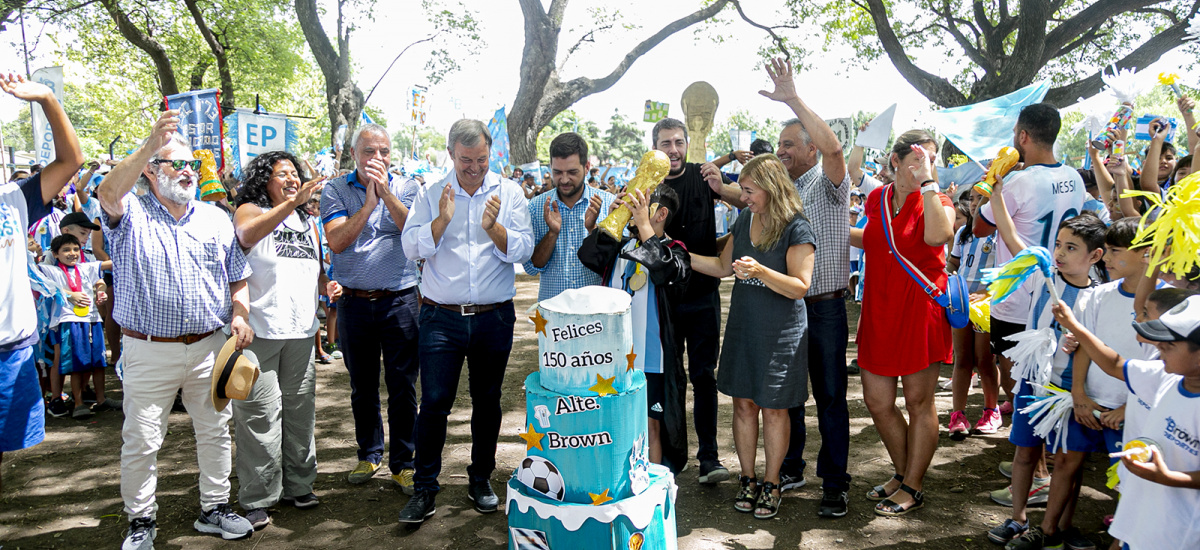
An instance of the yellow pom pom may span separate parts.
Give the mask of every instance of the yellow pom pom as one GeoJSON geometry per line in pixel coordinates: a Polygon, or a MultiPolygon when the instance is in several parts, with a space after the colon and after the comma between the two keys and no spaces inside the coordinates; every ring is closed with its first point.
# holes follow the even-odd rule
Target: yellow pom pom
{"type": "Polygon", "coordinates": [[[1142,197],[1152,205],[1142,217],[1133,243],[1134,247],[1149,246],[1150,259],[1147,274],[1152,274],[1154,267],[1161,267],[1162,271],[1171,273],[1178,277],[1183,277],[1200,262],[1200,172],[1195,172],[1168,189],[1165,199],[1156,193],[1140,191],[1126,191],[1122,197],[1142,197]]]}
{"type": "Polygon", "coordinates": [[[1180,75],[1173,73],[1160,72],[1158,76],[1158,80],[1161,85],[1169,86],[1177,83],[1180,75]]]}

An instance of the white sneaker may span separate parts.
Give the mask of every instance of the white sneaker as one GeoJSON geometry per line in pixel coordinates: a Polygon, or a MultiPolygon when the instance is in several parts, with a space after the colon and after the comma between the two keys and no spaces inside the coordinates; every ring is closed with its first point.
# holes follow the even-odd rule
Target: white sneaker
{"type": "Polygon", "coordinates": [[[148,517],[143,517],[132,520],[126,537],[122,546],[122,550],[153,550],[153,543],[156,536],[156,524],[155,520],[148,517]]]}
{"type": "Polygon", "coordinates": [[[193,525],[196,530],[203,533],[220,535],[224,540],[230,540],[248,537],[254,532],[254,527],[248,520],[234,512],[228,504],[222,504],[210,510],[203,511],[193,525]]]}

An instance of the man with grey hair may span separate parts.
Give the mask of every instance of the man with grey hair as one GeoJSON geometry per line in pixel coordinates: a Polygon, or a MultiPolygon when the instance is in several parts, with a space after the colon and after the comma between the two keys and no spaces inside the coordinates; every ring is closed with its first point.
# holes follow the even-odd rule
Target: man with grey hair
{"type": "Polygon", "coordinates": [[[200,161],[194,160],[190,144],[178,134],[178,111],[171,110],[162,115],[141,147],[113,168],[97,188],[105,237],[109,242],[114,264],[114,318],[122,328],[124,412],[121,457],[121,492],[130,526],[123,550],[151,549],[156,532],[156,457],[167,433],[167,419],[178,391],[193,423],[199,469],[200,516],[193,525],[196,530],[232,539],[252,535],[253,526],[229,507],[231,462],[230,409],[216,410],[212,400],[212,376],[216,356],[227,340],[220,328],[228,325],[239,350],[249,345],[255,335],[247,322],[249,298],[247,279],[251,273],[229,217],[217,207],[194,199],[200,161]],[[139,196],[128,193],[139,178],[148,182],[150,192],[139,196]]]}
{"type": "Polygon", "coordinates": [[[414,430],[417,409],[415,384],[418,373],[417,354],[417,267],[402,251],[401,238],[419,184],[411,178],[402,178],[389,173],[391,141],[385,127],[364,123],[352,136],[350,151],[357,169],[328,181],[321,197],[321,218],[332,255],[332,278],[342,285],[343,293],[338,305],[337,334],[351,386],[351,403],[359,462],[347,477],[352,485],[368,482],[380,467],[385,446],[379,389],[381,361],[388,394],[388,433],[390,441],[389,467],[393,483],[407,494],[413,494],[414,430]]]}
{"type": "Polygon", "coordinates": [[[421,189],[413,206],[411,218],[403,233],[404,252],[412,258],[423,260],[419,347],[422,395],[417,430],[415,494],[398,516],[401,523],[418,524],[433,515],[449,415],[456,396],[464,358],[467,363],[471,403],[471,463],[468,467],[468,496],[478,513],[496,512],[499,502],[488,481],[495,468],[495,455],[501,420],[501,386],[513,342],[515,281],[514,265],[527,261],[535,250],[527,200],[520,186],[489,171],[490,133],[482,122],[465,119],[453,124],[446,142],[455,167],[446,178],[421,189]]]}
{"type": "MultiPolygon", "coordinates": [[[[798,117],[784,123],[776,153],[793,179],[817,238],[814,270],[810,289],[805,298],[809,325],[808,367],[822,441],[817,464],[817,475],[823,479],[823,497],[817,514],[824,518],[843,517],[847,512],[850,477],[847,472],[849,437],[849,419],[847,402],[846,357],[848,326],[845,297],[849,271],[849,226],[847,216],[851,183],[843,155],[842,145],[828,125],[800,99],[794,86],[791,63],[776,59],[766,68],[776,87],[772,92],[760,91],[765,97],[786,104],[798,117]]],[[[791,425],[790,447],[781,469],[781,490],[797,488],[805,483],[803,472],[806,464],[802,457],[806,435],[803,405],[790,409],[791,425]]]]}

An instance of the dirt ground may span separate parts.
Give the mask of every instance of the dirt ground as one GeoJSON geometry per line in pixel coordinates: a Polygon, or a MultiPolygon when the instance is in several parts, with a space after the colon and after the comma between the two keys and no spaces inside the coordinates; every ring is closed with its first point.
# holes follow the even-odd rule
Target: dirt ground
{"type": "MultiPolygon", "coordinates": [[[[319,365],[317,435],[319,474],[315,489],[322,504],[305,512],[285,505],[272,508],[272,524],[247,540],[228,543],[193,531],[191,525],[198,513],[197,469],[192,428],[185,413],[171,413],[169,435],[158,457],[158,548],[349,548],[484,549],[507,547],[506,515],[475,513],[466,497],[466,468],[470,453],[470,407],[464,375],[450,423],[437,514],[417,530],[400,526],[395,519],[407,500],[383,473],[365,485],[349,485],[344,476],[356,463],[348,377],[340,360],[331,365],[319,365]]],[[[889,461],[862,400],[860,380],[852,376],[849,382],[852,484],[849,516],[827,521],[815,516],[822,490],[812,467],[808,486],[785,494],[778,517],[763,522],[731,509],[737,483],[730,481],[711,487],[699,487],[695,463],[677,478],[679,547],[684,550],[798,548],[932,548],[936,549],[991,548],[984,531],[1007,518],[1008,509],[992,504],[986,493],[1007,484],[996,468],[999,461],[1012,459],[1006,429],[993,436],[973,436],[962,442],[950,442],[944,428],[949,414],[950,392],[937,393],[943,433],[925,484],[926,507],[906,518],[891,519],[875,516],[863,493],[891,476],[889,461]]],[[[119,546],[127,525],[119,492],[120,412],[107,412],[83,422],[48,417],[46,441],[33,448],[6,454],[0,467],[4,487],[0,499],[0,550],[119,546]]],[[[493,485],[503,501],[504,483],[525,453],[517,435],[524,424],[523,378],[536,368],[537,343],[531,323],[518,322],[513,353],[504,385],[504,417],[493,485]]],[[[1075,523],[1104,549],[1111,539],[1103,532],[1102,517],[1115,509],[1115,493],[1103,488],[1104,461],[1095,456],[1086,464],[1085,483],[1075,523]]],[[[720,460],[737,475],[731,428],[732,402],[727,396],[720,396],[720,460]]],[[[518,316],[536,300],[537,279],[519,275],[517,300],[518,316]]],[[[819,440],[812,398],[808,402],[809,465],[815,465],[819,440]]],[[[974,389],[967,415],[977,420],[983,397],[974,389]]],[[[727,280],[721,290],[726,303],[731,285],[727,280]]],[[[852,305],[850,320],[852,330],[859,310],[852,305]]],[[[1033,509],[1031,519],[1041,521],[1041,508],[1033,509]]],[[[238,481],[234,478],[232,498],[236,500],[238,481]]]]}

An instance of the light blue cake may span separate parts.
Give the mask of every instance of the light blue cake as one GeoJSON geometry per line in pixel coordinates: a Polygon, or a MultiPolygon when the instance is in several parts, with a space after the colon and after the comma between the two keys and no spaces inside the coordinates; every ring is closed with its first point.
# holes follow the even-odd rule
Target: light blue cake
{"type": "Polygon", "coordinates": [[[525,440],[528,455],[544,457],[557,468],[565,484],[564,501],[591,504],[590,494],[603,494],[607,489],[610,498],[623,499],[646,487],[645,469],[648,464],[647,423],[647,401],[645,391],[645,374],[634,369],[632,387],[624,393],[596,397],[562,394],[542,388],[540,372],[530,373],[525,382],[527,400],[526,419],[525,440]]]}
{"type": "Polygon", "coordinates": [[[553,298],[538,303],[533,318],[539,345],[539,364],[542,386],[553,391],[570,395],[599,395],[593,388],[600,382],[610,383],[617,393],[627,391],[632,383],[631,356],[633,349],[632,322],[630,313],[631,299],[628,293],[608,287],[590,286],[579,289],[566,290],[553,298]]]}
{"type": "Polygon", "coordinates": [[[624,499],[611,501],[598,506],[557,502],[530,490],[515,477],[510,480],[507,488],[506,509],[508,516],[510,550],[551,549],[584,550],[677,550],[675,510],[677,487],[669,470],[665,466],[651,465],[649,469],[649,487],[640,494],[624,499]]]}

